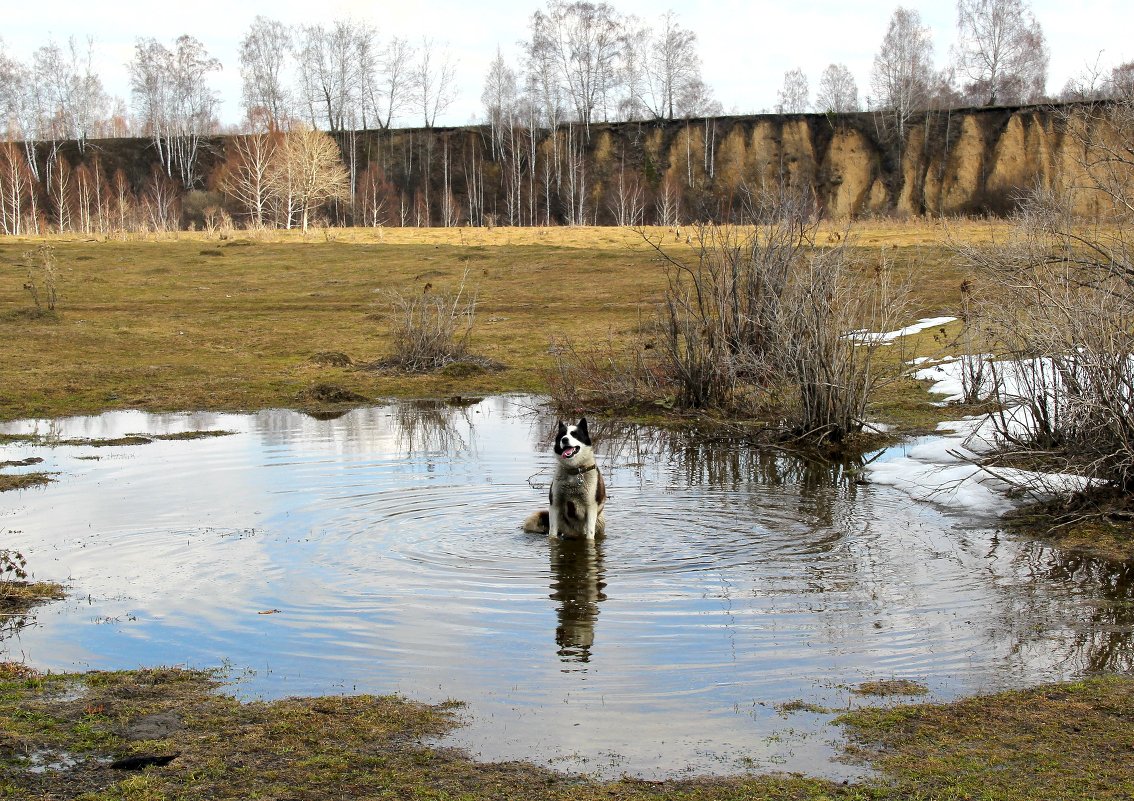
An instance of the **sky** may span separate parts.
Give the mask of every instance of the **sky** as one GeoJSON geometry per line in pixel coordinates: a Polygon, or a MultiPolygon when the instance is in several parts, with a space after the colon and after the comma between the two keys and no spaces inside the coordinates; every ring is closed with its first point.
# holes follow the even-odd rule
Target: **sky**
{"type": "MultiPolygon", "coordinates": [[[[221,124],[237,124],[241,118],[238,48],[254,17],[259,13],[290,25],[319,22],[348,17],[375,25],[382,41],[396,35],[416,42],[427,35],[450,50],[458,66],[458,97],[438,125],[461,125],[483,120],[480,97],[487,68],[498,46],[512,66],[518,67],[531,13],[546,6],[541,0],[510,0],[472,4],[464,0],[434,0],[425,3],[354,0],[326,0],[316,5],[295,0],[250,1],[195,0],[178,11],[139,0],[112,0],[109,4],[75,0],[54,0],[48,22],[37,4],[0,0],[3,46],[8,54],[29,63],[33,51],[53,38],[62,45],[72,35],[82,41],[93,36],[95,66],[109,94],[129,100],[128,64],[137,37],[152,37],[171,45],[179,34],[194,35],[224,67],[211,81],[221,97],[221,124]]],[[[675,12],[681,25],[697,34],[703,77],[727,113],[756,113],[773,109],[785,71],[798,67],[807,74],[813,96],[823,70],[830,62],[847,64],[856,80],[862,100],[869,92],[870,66],[898,2],[853,2],[826,0],[800,0],[792,3],[733,0],[673,0],[669,4],[645,0],[609,0],[618,11],[654,23],[669,8],[675,12]]],[[[1046,35],[1051,55],[1047,91],[1057,93],[1067,81],[1096,66],[1104,70],[1134,58],[1134,3],[1129,0],[1033,0],[1030,6],[1046,35]]],[[[944,67],[956,38],[954,3],[926,0],[906,0],[932,30],[937,67],[944,67]]],[[[406,118],[403,125],[418,125],[418,119],[406,118]]]]}

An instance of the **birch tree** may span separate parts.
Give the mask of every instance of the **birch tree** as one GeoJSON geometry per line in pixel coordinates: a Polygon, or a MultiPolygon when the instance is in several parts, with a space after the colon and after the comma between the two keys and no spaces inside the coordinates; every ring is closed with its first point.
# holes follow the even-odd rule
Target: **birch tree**
{"type": "Polygon", "coordinates": [[[780,114],[793,114],[806,112],[809,105],[809,86],[807,78],[802,69],[796,68],[785,72],[783,85],[777,94],[776,112],[780,114]]]}
{"type": "Polygon", "coordinates": [[[84,150],[87,139],[93,134],[99,122],[106,116],[109,101],[100,79],[93,69],[93,40],[87,39],[85,51],[72,36],[65,50],[53,41],[37,49],[33,55],[33,83],[39,98],[39,112],[46,129],[40,132],[43,138],[76,140],[80,151],[84,150]]]}
{"type": "Polygon", "coordinates": [[[688,101],[701,93],[693,90],[701,82],[700,59],[696,49],[696,34],[680,25],[675,14],[671,11],[661,17],[661,24],[652,40],[650,51],[647,59],[649,87],[649,105],[655,117],[669,119],[690,115],[688,101]]]}
{"type": "Polygon", "coordinates": [[[249,120],[253,120],[260,115],[265,117],[269,128],[279,128],[281,124],[290,114],[291,99],[283,76],[292,51],[293,39],[291,30],[280,22],[258,14],[240,44],[240,69],[243,85],[242,95],[244,108],[249,120]]]}
{"type": "Polygon", "coordinates": [[[218,101],[217,94],[208,84],[208,75],[221,69],[220,61],[209,56],[203,44],[192,36],[182,35],[175,41],[175,49],[171,50],[154,39],[137,39],[135,49],[135,55],[129,66],[135,108],[142,120],[146,132],[153,142],[167,175],[172,177],[175,171],[185,187],[192,187],[198,180],[196,164],[201,137],[216,130],[215,110],[218,101]]]}
{"type": "Polygon", "coordinates": [[[455,91],[456,63],[447,47],[440,47],[430,38],[424,36],[412,69],[413,95],[417,109],[420,113],[424,127],[433,127],[438,116],[448,109],[456,97],[455,91]]]}
{"type": "Polygon", "coordinates": [[[826,68],[821,76],[817,92],[815,107],[817,111],[839,113],[845,113],[856,112],[860,110],[857,85],[853,76],[850,71],[845,65],[832,63],[826,68]]]}
{"type": "Polygon", "coordinates": [[[399,117],[411,105],[412,97],[411,73],[415,54],[414,49],[406,40],[395,36],[391,39],[383,50],[380,58],[378,76],[375,86],[375,112],[378,125],[384,129],[389,129],[393,120],[399,117]]]}
{"type": "Polygon", "coordinates": [[[281,136],[277,131],[251,133],[243,136],[229,138],[227,145],[228,151],[218,186],[231,200],[238,204],[247,216],[250,227],[261,228],[265,226],[270,211],[278,205],[277,200],[281,188],[279,174],[282,168],[280,161],[282,153],[281,136]]]}
{"type": "Polygon", "coordinates": [[[957,25],[959,41],[955,54],[958,71],[970,80],[964,87],[966,98],[981,105],[1014,104],[1037,101],[1044,95],[1049,56],[1042,28],[1023,0],[957,0],[957,25]]]}
{"type": "Polygon", "coordinates": [[[881,113],[881,118],[897,139],[900,161],[909,122],[915,111],[926,107],[933,78],[932,56],[933,48],[929,30],[922,23],[920,15],[916,10],[899,7],[892,16],[885,36],[874,60],[871,82],[873,94],[870,105],[881,113]]]}
{"type": "Polygon", "coordinates": [[[619,57],[623,46],[622,33],[619,16],[613,7],[606,3],[550,1],[546,11],[536,11],[530,22],[531,34],[529,52],[538,52],[540,62],[552,64],[579,121],[583,123],[588,133],[591,122],[606,116],[618,84],[619,57]]]}
{"type": "Polygon", "coordinates": [[[326,132],[299,127],[286,133],[284,149],[285,164],[280,174],[285,184],[288,195],[293,199],[295,208],[300,217],[300,228],[307,232],[313,212],[330,200],[345,199],[349,194],[349,175],[343,165],[338,145],[326,132]]]}
{"type": "Polygon", "coordinates": [[[321,122],[332,132],[342,132],[355,125],[356,115],[362,112],[364,87],[374,79],[366,73],[373,64],[373,58],[364,59],[359,56],[373,53],[374,28],[351,20],[339,19],[329,27],[318,24],[301,26],[297,35],[296,53],[301,89],[311,125],[317,128],[321,122]]]}

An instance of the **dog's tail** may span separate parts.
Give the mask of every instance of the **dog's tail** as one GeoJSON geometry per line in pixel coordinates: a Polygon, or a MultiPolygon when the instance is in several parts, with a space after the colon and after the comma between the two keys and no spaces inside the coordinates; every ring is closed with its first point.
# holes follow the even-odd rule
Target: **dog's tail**
{"type": "Polygon", "coordinates": [[[550,526],[548,510],[542,510],[532,514],[524,521],[523,530],[529,533],[544,534],[548,534],[550,526]]]}

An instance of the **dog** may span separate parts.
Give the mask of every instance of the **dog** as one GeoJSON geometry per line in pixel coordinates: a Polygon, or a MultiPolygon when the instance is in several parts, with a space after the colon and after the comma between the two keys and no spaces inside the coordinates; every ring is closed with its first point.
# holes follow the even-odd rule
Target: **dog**
{"type": "Polygon", "coordinates": [[[558,420],[554,449],[557,458],[555,472],[549,488],[549,510],[534,513],[524,522],[524,530],[530,533],[541,533],[553,537],[583,537],[590,539],[605,535],[604,509],[607,496],[605,483],[596,463],[586,417],[573,426],[558,420]]]}

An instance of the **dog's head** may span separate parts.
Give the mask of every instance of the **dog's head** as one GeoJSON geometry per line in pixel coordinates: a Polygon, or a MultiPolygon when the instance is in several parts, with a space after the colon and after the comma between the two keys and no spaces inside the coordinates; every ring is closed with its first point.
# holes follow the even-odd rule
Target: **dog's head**
{"type": "Polygon", "coordinates": [[[572,465],[580,464],[591,459],[593,455],[592,444],[585,416],[575,425],[569,425],[560,420],[558,424],[554,447],[554,451],[560,459],[572,465]]]}

